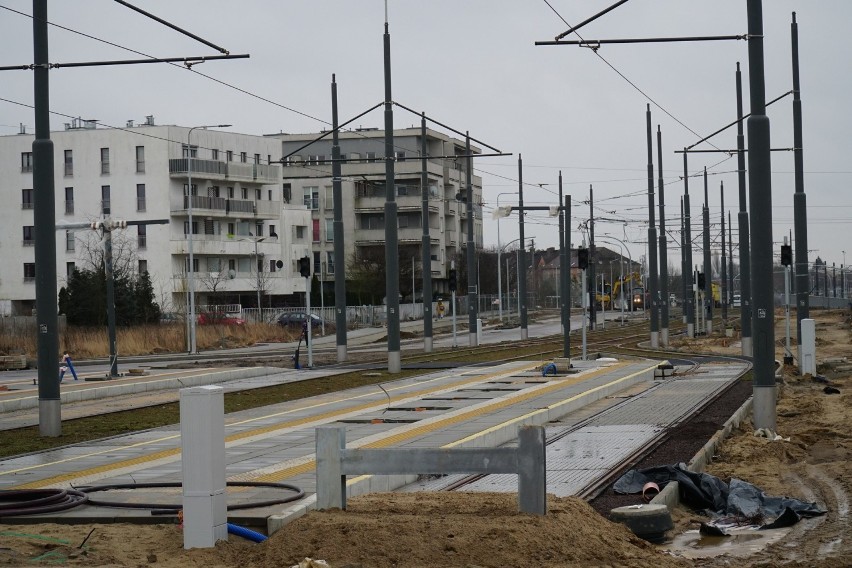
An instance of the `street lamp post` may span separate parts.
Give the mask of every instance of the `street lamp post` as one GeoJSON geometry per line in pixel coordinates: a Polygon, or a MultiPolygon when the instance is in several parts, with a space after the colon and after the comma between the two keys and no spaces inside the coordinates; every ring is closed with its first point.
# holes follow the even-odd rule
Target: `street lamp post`
{"type": "MultiPolygon", "coordinates": [[[[500,226],[500,215],[497,218],[497,236],[498,244],[497,242],[498,254],[497,260],[498,276],[498,300],[499,318],[502,324],[503,319],[502,300],[502,289],[501,266],[500,259],[501,251],[500,226]]],[[[496,203],[499,210],[499,200],[501,195],[518,195],[518,192],[501,192],[503,193],[498,193],[496,203]]],[[[507,282],[508,280],[508,272],[507,274],[507,282]]]]}
{"type": "MultiPolygon", "coordinates": [[[[516,251],[516,264],[517,278],[519,282],[521,275],[521,269],[520,265],[519,256],[516,251]]],[[[521,237],[517,239],[514,239],[506,243],[502,248],[498,246],[498,259],[500,252],[513,243],[521,241],[521,237]]],[[[520,306],[521,302],[519,294],[518,305],[518,315],[520,319],[520,306]]],[[[529,236],[522,238],[525,240],[534,240],[536,236],[529,236]]],[[[507,283],[508,281],[508,273],[509,275],[508,266],[508,259],[507,262],[507,283]]],[[[519,248],[523,246],[522,242],[519,248]]],[[[524,278],[526,275],[524,271],[524,278]]]]}
{"type": "Polygon", "coordinates": [[[243,241],[249,241],[253,242],[255,251],[254,255],[255,259],[256,278],[257,300],[257,304],[258,312],[257,321],[259,324],[262,320],[261,287],[261,270],[262,266],[259,261],[258,243],[263,241],[267,238],[254,236],[252,233],[248,233],[250,238],[243,238],[238,240],[243,241]]]}
{"type": "Polygon", "coordinates": [[[187,162],[187,172],[188,182],[187,186],[188,231],[188,255],[189,259],[188,274],[189,302],[189,352],[193,354],[197,352],[196,330],[194,284],[193,228],[193,213],[192,176],[192,155],[191,136],[193,131],[197,129],[218,128],[226,128],[232,126],[229,124],[220,124],[216,125],[205,125],[190,127],[187,134],[186,156],[187,162]]]}

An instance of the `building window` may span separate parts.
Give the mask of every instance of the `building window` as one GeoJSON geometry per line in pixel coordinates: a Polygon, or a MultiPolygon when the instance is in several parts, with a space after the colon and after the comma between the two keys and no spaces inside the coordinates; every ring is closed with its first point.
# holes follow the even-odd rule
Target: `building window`
{"type": "Polygon", "coordinates": [[[228,162],[232,162],[233,160],[233,153],[231,150],[227,150],[226,153],[226,161],[228,162]]]}
{"type": "Polygon", "coordinates": [[[292,189],[290,183],[286,183],[282,185],[282,198],[284,203],[290,203],[291,199],[291,193],[292,189]]]}
{"type": "Polygon", "coordinates": [[[138,264],[138,274],[142,275],[148,272],[148,265],[147,260],[143,259],[139,259],[138,264]]]}
{"type": "MultiPolygon", "coordinates": [[[[197,196],[197,184],[192,184],[191,191],[191,195],[193,196],[197,196]]],[[[187,184],[184,184],[184,196],[188,196],[189,187],[187,184]]]]}
{"type": "Polygon", "coordinates": [[[376,154],[375,152],[367,152],[366,155],[367,161],[368,163],[372,163],[377,161],[376,154]]]}
{"type": "MultiPolygon", "coordinates": [[[[198,222],[193,220],[192,225],[192,234],[198,234],[198,222]]],[[[185,220],[184,225],[184,235],[189,234],[189,222],[185,220]]]]}
{"type": "Polygon", "coordinates": [[[296,231],[296,239],[302,240],[305,238],[306,228],[305,226],[297,226],[295,227],[296,231]]]}
{"type": "Polygon", "coordinates": [[[406,159],[406,153],[403,151],[397,151],[396,154],[396,160],[399,162],[404,162],[406,159]]]}
{"type": "Polygon", "coordinates": [[[103,214],[110,214],[111,210],[110,205],[110,185],[106,185],[101,187],[101,208],[103,214]]]}
{"type": "Polygon", "coordinates": [[[255,236],[260,237],[264,236],[263,235],[263,224],[261,223],[257,223],[255,229],[255,236]]]}
{"type": "Polygon", "coordinates": [[[33,170],[33,156],[32,152],[21,152],[21,172],[25,173],[29,172],[30,174],[33,170]]]}
{"type": "Polygon", "coordinates": [[[272,238],[277,238],[278,236],[276,232],[276,227],[274,224],[270,224],[269,227],[269,236],[272,238]]]}
{"type": "Polygon", "coordinates": [[[21,204],[22,209],[33,209],[33,189],[22,189],[22,206],[21,204]]]}
{"type": "Polygon", "coordinates": [[[35,278],[35,263],[23,263],[24,277],[24,282],[34,282],[35,278]]]}
{"type": "Polygon", "coordinates": [[[327,257],[326,264],[327,270],[327,274],[332,275],[335,273],[334,256],[334,252],[326,252],[327,257]]]}
{"type": "Polygon", "coordinates": [[[137,225],[137,249],[145,249],[147,246],[147,225],[137,225]]]}
{"type": "Polygon", "coordinates": [[[260,189],[255,189],[255,200],[259,201],[262,200],[262,190],[260,189]]]}
{"type": "Polygon", "coordinates": [[[64,151],[64,176],[73,176],[73,155],[72,150],[68,149],[64,151]]]}
{"type": "Polygon", "coordinates": [[[75,235],[73,231],[67,230],[65,231],[66,251],[71,252],[75,251],[75,235]]]}
{"type": "Polygon", "coordinates": [[[274,271],[275,273],[277,268],[276,265],[277,260],[271,259],[269,261],[269,272],[273,273],[274,271]]]}
{"type": "Polygon", "coordinates": [[[143,212],[146,211],[146,188],[145,184],[137,184],[136,189],[137,197],[136,195],[137,203],[137,211],[143,212]]]}
{"type": "Polygon", "coordinates": [[[326,210],[330,210],[334,208],[333,197],[333,186],[326,186],[325,191],[324,206],[326,210]]]}
{"type": "Polygon", "coordinates": [[[313,238],[312,239],[315,243],[320,241],[320,223],[319,219],[312,219],[312,234],[313,238]]]}
{"type": "Polygon", "coordinates": [[[34,226],[23,226],[23,239],[22,244],[25,246],[34,246],[34,239],[35,241],[34,232],[34,226]]]}
{"type": "Polygon", "coordinates": [[[263,261],[261,258],[257,258],[256,261],[256,269],[258,273],[262,273],[263,271],[263,261]]]}
{"type": "Polygon", "coordinates": [[[268,190],[267,196],[269,201],[272,201],[272,190],[268,190]]]}
{"type": "Polygon", "coordinates": [[[66,262],[66,278],[71,278],[71,277],[76,269],[76,265],[75,262],[66,262]]]}
{"type": "Polygon", "coordinates": [[[136,173],[145,173],[145,146],[136,146],[135,150],[136,158],[136,173]]]}
{"type": "Polygon", "coordinates": [[[234,188],[232,187],[228,187],[227,190],[229,200],[234,198],[234,188]]]}
{"type": "Polygon", "coordinates": [[[248,200],[248,189],[246,188],[241,188],[241,193],[243,201],[244,200],[248,200]]]}
{"type": "Polygon", "coordinates": [[[247,163],[247,153],[245,152],[241,152],[240,155],[240,162],[243,163],[247,163]]]}
{"type": "MultiPolygon", "coordinates": [[[[198,256],[193,258],[192,268],[191,272],[199,272],[199,268],[200,264],[198,256]]],[[[185,270],[190,273],[190,267],[189,258],[185,258],[185,270]]]]}
{"type": "Polygon", "coordinates": [[[217,149],[212,149],[211,152],[211,156],[212,160],[217,161],[219,160],[219,150],[217,149]]]}
{"type": "Polygon", "coordinates": [[[182,158],[197,158],[198,146],[196,145],[190,145],[182,144],[182,158]]]}
{"type": "Polygon", "coordinates": [[[100,148],[101,174],[110,174],[110,155],[109,148],[100,148]]]}
{"type": "Polygon", "coordinates": [[[303,194],[304,204],[308,209],[315,210],[319,209],[319,194],[318,187],[314,186],[303,187],[303,194]]]}
{"type": "Polygon", "coordinates": [[[334,233],[333,226],[334,228],[334,223],[333,219],[325,219],[325,241],[330,243],[334,241],[334,233]]]}
{"type": "Polygon", "coordinates": [[[232,238],[234,237],[236,233],[235,228],[235,223],[231,222],[230,221],[227,225],[227,234],[228,238],[232,238]]]}
{"type": "Polygon", "coordinates": [[[229,272],[232,271],[235,273],[237,268],[236,259],[229,259],[228,262],[228,266],[229,272]]]}
{"type": "Polygon", "coordinates": [[[321,274],[321,269],[320,252],[313,252],[313,267],[312,272],[315,274],[321,274]]]}
{"type": "Polygon", "coordinates": [[[259,165],[260,163],[260,154],[256,154],[258,153],[254,154],[254,164],[259,165]]]}
{"type": "Polygon", "coordinates": [[[66,214],[74,214],[74,194],[73,187],[65,187],[65,210],[66,214]]]}

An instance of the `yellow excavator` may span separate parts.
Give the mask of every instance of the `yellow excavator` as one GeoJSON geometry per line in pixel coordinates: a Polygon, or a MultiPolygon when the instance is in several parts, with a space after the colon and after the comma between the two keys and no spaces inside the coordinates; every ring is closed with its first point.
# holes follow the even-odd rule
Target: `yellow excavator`
{"type": "Polygon", "coordinates": [[[611,301],[609,295],[604,298],[607,302],[607,309],[621,309],[622,305],[626,309],[643,309],[645,304],[645,291],[642,285],[641,275],[637,272],[626,274],[623,278],[616,280],[612,288],[611,301]]]}

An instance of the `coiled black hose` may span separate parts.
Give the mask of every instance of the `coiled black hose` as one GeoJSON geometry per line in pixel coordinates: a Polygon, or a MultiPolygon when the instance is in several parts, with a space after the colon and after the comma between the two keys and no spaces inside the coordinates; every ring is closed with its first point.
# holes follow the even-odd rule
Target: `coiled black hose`
{"type": "Polygon", "coordinates": [[[88,497],[84,492],[73,489],[35,489],[31,490],[0,490],[0,517],[7,517],[40,514],[72,509],[88,501],[88,497]]]}
{"type": "MultiPolygon", "coordinates": [[[[263,507],[295,501],[304,497],[305,491],[296,486],[284,483],[258,482],[247,482],[227,482],[226,485],[230,487],[265,487],[293,491],[294,494],[278,499],[227,505],[228,511],[263,507]]],[[[92,493],[112,490],[158,488],[182,488],[182,482],[168,482],[166,483],[140,483],[118,484],[78,487],[79,491],[88,495],[92,493]]],[[[120,502],[92,499],[90,495],[87,503],[97,506],[120,508],[133,508],[159,510],[158,512],[170,511],[175,512],[183,508],[183,504],[164,504],[120,502]]]]}

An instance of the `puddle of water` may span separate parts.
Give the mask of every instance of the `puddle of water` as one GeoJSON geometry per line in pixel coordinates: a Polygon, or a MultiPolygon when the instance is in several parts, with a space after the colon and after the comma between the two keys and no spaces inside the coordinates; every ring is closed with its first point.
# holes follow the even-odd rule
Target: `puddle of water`
{"type": "Polygon", "coordinates": [[[675,536],[673,541],[662,546],[664,550],[686,558],[708,558],[718,556],[723,554],[736,557],[747,557],[778,541],[788,533],[789,529],[776,529],[759,531],[750,527],[728,529],[729,536],[713,536],[701,535],[698,530],[690,530],[675,536]]]}

